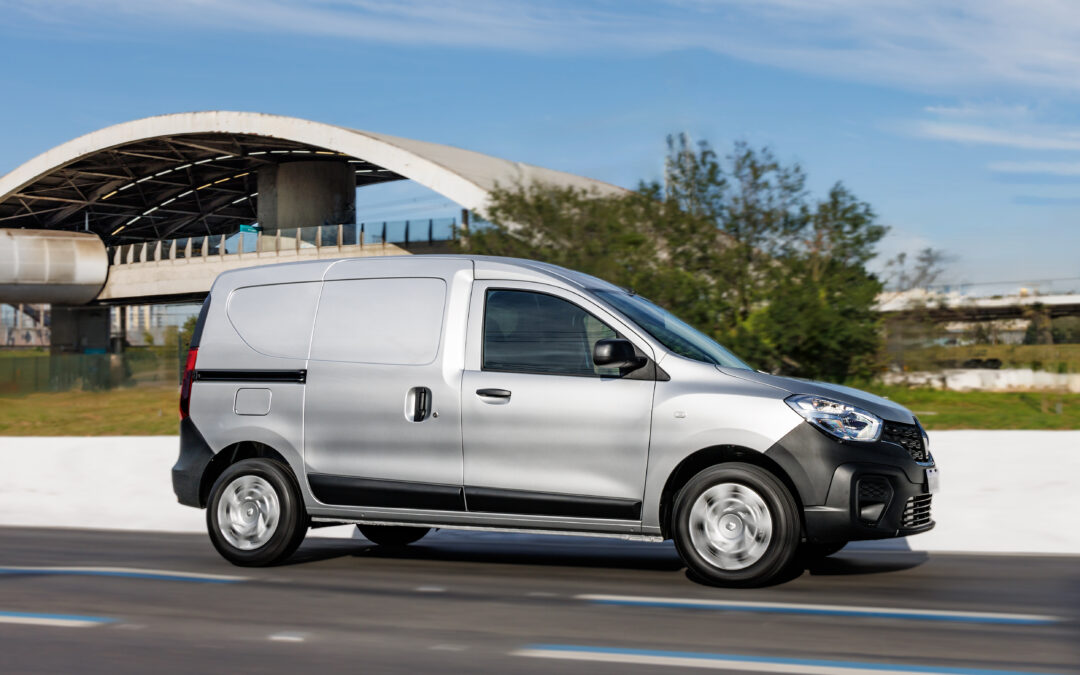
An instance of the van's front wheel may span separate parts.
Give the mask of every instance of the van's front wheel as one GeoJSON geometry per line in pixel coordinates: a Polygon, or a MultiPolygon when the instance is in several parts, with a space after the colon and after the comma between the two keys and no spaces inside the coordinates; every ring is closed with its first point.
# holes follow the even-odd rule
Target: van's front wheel
{"type": "Polygon", "coordinates": [[[234,564],[242,566],[263,566],[276,564],[290,557],[306,535],[308,520],[302,501],[287,469],[280,462],[264,459],[247,459],[228,466],[212,487],[207,510],[207,524],[211,541],[221,555],[234,564]]]}
{"type": "Polygon", "coordinates": [[[735,587],[767,584],[787,570],[797,552],[800,539],[800,523],[795,502],[785,486],[772,474],[757,466],[740,463],[731,463],[711,467],[694,476],[678,493],[673,511],[673,531],[676,548],[692,572],[703,581],[714,585],[735,587]]]}

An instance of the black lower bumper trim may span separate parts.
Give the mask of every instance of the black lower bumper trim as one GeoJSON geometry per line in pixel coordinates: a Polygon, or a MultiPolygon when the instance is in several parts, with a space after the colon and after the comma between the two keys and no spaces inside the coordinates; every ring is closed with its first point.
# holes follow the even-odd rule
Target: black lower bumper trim
{"type": "Polygon", "coordinates": [[[202,478],[208,465],[215,455],[190,418],[186,418],[180,421],[180,454],[176,463],[172,468],[172,483],[178,502],[184,505],[200,508],[204,506],[201,493],[202,478]]]}
{"type": "Polygon", "coordinates": [[[817,542],[834,542],[879,539],[907,536],[929,531],[935,524],[927,512],[916,527],[910,526],[911,518],[906,516],[905,510],[912,498],[921,498],[927,495],[925,484],[911,483],[906,472],[899,468],[883,465],[857,463],[837,467],[830,485],[826,504],[822,506],[807,506],[804,510],[807,539],[817,542]],[[861,512],[865,510],[857,488],[861,478],[871,477],[876,481],[886,481],[891,489],[872,503],[880,505],[880,509],[873,509],[875,518],[864,519],[861,512]]]}

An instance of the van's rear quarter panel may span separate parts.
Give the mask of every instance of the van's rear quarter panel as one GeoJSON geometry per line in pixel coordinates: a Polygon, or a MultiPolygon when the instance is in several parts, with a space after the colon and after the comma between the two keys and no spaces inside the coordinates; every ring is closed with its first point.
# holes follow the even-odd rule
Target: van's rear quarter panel
{"type": "MultiPolygon", "coordinates": [[[[197,382],[193,384],[190,408],[191,419],[215,453],[236,443],[250,441],[264,443],[283,455],[298,478],[304,476],[302,454],[304,385],[299,383],[266,383],[258,386],[270,389],[271,409],[264,415],[243,415],[233,412],[237,390],[253,386],[243,382],[197,382]]],[[[301,484],[306,492],[305,481],[299,480],[301,484]]]]}

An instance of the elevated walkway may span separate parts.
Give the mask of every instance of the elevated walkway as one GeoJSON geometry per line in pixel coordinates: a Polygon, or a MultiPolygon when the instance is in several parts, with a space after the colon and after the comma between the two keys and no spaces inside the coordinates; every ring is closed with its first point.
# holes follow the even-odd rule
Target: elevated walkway
{"type": "MultiPolygon", "coordinates": [[[[456,227],[450,222],[450,238],[437,239],[434,235],[435,221],[416,221],[419,242],[406,226],[404,241],[386,242],[386,228],[369,235],[364,225],[336,225],[284,230],[269,234],[251,232],[240,236],[214,235],[116,246],[108,248],[109,268],[107,280],[97,299],[98,303],[113,304],[176,302],[200,299],[206,295],[216,277],[227,270],[301,260],[422,254],[452,253],[455,247],[456,227]]],[[[448,223],[439,223],[443,230],[448,223]]]]}

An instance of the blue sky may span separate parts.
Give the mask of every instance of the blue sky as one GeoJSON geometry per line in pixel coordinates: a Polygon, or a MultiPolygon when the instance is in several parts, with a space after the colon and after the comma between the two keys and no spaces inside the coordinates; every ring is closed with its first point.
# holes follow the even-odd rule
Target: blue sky
{"type": "MultiPolygon", "coordinates": [[[[237,109],[290,115],[449,144],[628,185],[659,176],[666,134],[683,131],[723,149],[737,138],[772,147],[783,159],[803,164],[818,195],[839,179],[872,205],[893,231],[882,246],[882,258],[930,245],[953,255],[946,281],[980,292],[1012,290],[1022,281],[1045,290],[1080,290],[1080,9],[1072,2],[791,0],[693,0],[544,2],[456,0],[434,3],[351,0],[292,2],[288,0],[107,0],[92,2],[0,0],[0,174],[76,135],[138,117],[186,110],[237,109]]],[[[397,187],[359,198],[360,214],[375,217],[440,215],[450,210],[444,199],[397,187]]]]}

